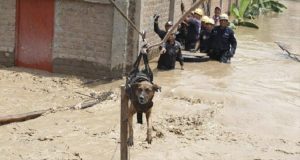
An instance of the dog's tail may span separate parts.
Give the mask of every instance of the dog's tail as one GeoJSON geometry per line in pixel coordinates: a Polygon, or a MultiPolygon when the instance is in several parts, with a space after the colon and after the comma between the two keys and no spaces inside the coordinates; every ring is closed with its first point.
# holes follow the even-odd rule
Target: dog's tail
{"type": "Polygon", "coordinates": [[[143,113],[137,113],[137,123],[143,124],[143,113]]]}

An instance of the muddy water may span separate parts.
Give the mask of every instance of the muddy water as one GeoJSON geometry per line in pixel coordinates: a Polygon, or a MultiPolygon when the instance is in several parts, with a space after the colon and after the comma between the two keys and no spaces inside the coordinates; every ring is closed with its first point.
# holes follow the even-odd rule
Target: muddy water
{"type": "MultiPolygon", "coordinates": [[[[233,160],[237,159],[254,160],[263,160],[268,159],[279,160],[300,160],[300,63],[293,61],[283,53],[273,41],[279,41],[283,43],[294,53],[299,53],[300,36],[299,32],[300,14],[298,1],[283,1],[290,8],[282,14],[262,17],[257,22],[261,28],[257,30],[245,28],[239,28],[235,31],[238,41],[238,47],[237,52],[230,65],[211,61],[203,63],[186,63],[184,72],[178,69],[172,71],[155,73],[155,82],[162,86],[162,92],[156,94],[154,101],[155,105],[153,109],[153,142],[150,146],[144,141],[146,137],[146,125],[134,125],[134,147],[129,149],[130,159],[139,160],[205,160],[233,160]]],[[[120,102],[119,98],[107,101],[86,110],[56,112],[56,113],[46,115],[34,120],[2,126],[0,126],[0,159],[7,160],[42,160],[72,159],[95,160],[112,160],[119,159],[119,120],[120,113],[119,106],[120,102]]],[[[55,75],[17,68],[10,69],[0,69],[0,114],[4,115],[75,104],[86,98],[75,93],[76,91],[87,94],[107,90],[111,90],[119,94],[118,87],[123,81],[116,81],[112,83],[95,83],[91,85],[81,85],[83,79],[55,75]]],[[[155,67],[155,61],[151,63],[155,67]]]]}
{"type": "MultiPolygon", "coordinates": [[[[239,27],[235,32],[238,40],[238,47],[236,55],[230,65],[222,64],[215,62],[207,62],[199,64],[186,63],[184,71],[177,70],[169,72],[159,72],[155,79],[164,86],[163,91],[170,91],[163,96],[168,97],[180,97],[179,99],[191,101],[200,100],[202,104],[209,102],[224,104],[219,107],[212,105],[216,114],[211,118],[212,126],[216,125],[216,128],[210,127],[209,135],[217,135],[221,137],[226,135],[228,139],[217,138],[216,142],[198,141],[192,143],[200,146],[187,147],[181,152],[188,152],[190,155],[185,155],[176,154],[174,150],[172,153],[180,157],[190,159],[197,149],[201,156],[194,156],[200,159],[263,159],[267,158],[276,159],[300,159],[300,147],[299,147],[300,135],[300,63],[292,60],[282,52],[274,42],[278,41],[285,45],[290,51],[296,54],[300,54],[300,13],[298,9],[300,6],[300,1],[284,1],[288,8],[283,14],[263,16],[256,22],[260,26],[259,30],[239,27]],[[216,155],[211,158],[207,152],[216,155]]],[[[181,111],[184,113],[187,107],[182,105],[181,111]]],[[[165,106],[168,110],[173,108],[165,106]]],[[[177,109],[176,104],[173,107],[177,109]]]]}
{"type": "MultiPolygon", "coordinates": [[[[287,122],[282,127],[290,123],[298,132],[293,132],[279,129],[276,134],[282,132],[286,132],[294,135],[299,138],[299,118],[294,124],[293,119],[299,116],[300,98],[300,63],[291,59],[283,53],[274,42],[281,42],[292,52],[300,55],[300,12],[298,8],[300,5],[300,1],[282,1],[287,5],[288,9],[282,14],[276,14],[265,16],[261,16],[256,22],[260,28],[259,30],[240,27],[235,31],[238,41],[238,47],[237,52],[230,65],[217,63],[212,61],[199,64],[186,63],[185,67],[185,71],[176,70],[171,72],[159,72],[156,80],[168,85],[168,87],[173,88],[174,92],[179,89],[176,95],[191,97],[204,96],[210,98],[214,98],[210,94],[221,96],[228,104],[228,110],[233,110],[243,112],[250,108],[255,108],[252,112],[260,112],[259,110],[269,111],[276,110],[281,111],[277,114],[284,113],[292,113],[286,118],[287,122]]],[[[238,121],[232,117],[234,125],[241,123],[244,128],[246,124],[253,127],[252,123],[258,125],[262,119],[269,120],[274,120],[274,126],[281,128],[275,119],[281,115],[270,115],[266,114],[256,120],[248,117],[250,121],[242,123],[240,117],[238,121]]],[[[230,116],[241,116],[238,114],[230,116]]],[[[249,112],[244,113],[249,116],[249,112]]]]}

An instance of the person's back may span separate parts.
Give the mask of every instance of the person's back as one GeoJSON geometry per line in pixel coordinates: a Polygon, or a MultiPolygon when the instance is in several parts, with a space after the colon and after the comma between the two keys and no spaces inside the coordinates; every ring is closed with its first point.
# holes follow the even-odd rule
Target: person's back
{"type": "Polygon", "coordinates": [[[200,21],[194,18],[193,18],[189,20],[188,23],[188,28],[187,37],[192,40],[196,40],[199,36],[199,34],[201,23],[200,21]]]}
{"type": "Polygon", "coordinates": [[[185,50],[190,50],[195,49],[196,45],[196,44],[199,39],[201,28],[201,19],[203,15],[203,12],[200,8],[196,9],[194,13],[194,17],[189,18],[186,20],[188,25],[187,32],[187,37],[185,46],[185,50]]]}

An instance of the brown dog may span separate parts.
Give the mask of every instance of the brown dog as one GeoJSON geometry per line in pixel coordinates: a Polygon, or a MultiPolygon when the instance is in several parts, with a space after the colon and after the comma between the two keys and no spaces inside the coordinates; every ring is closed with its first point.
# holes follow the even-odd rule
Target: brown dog
{"type": "Polygon", "coordinates": [[[129,147],[133,145],[133,116],[136,112],[139,118],[140,117],[137,122],[142,123],[142,114],[144,113],[146,114],[147,126],[147,136],[146,140],[150,145],[152,141],[152,132],[151,113],[152,108],[153,104],[152,100],[154,96],[155,92],[160,91],[161,87],[157,85],[145,80],[134,84],[132,86],[132,94],[130,97],[130,104],[128,112],[129,134],[128,143],[129,147]]]}

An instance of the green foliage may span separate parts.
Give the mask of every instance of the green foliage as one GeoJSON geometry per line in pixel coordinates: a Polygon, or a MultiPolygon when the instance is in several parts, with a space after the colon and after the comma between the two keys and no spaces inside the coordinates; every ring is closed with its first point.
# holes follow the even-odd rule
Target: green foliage
{"type": "Polygon", "coordinates": [[[261,14],[272,12],[278,13],[283,12],[283,9],[287,9],[287,7],[283,4],[281,3],[277,0],[240,0],[239,3],[240,4],[239,8],[234,4],[231,5],[231,9],[230,10],[231,12],[237,19],[232,22],[236,25],[238,25],[245,26],[258,29],[259,27],[255,24],[249,21],[245,21],[245,19],[253,19],[261,14]]]}
{"type": "Polygon", "coordinates": [[[253,18],[265,13],[272,12],[278,13],[283,12],[283,9],[287,9],[287,7],[283,4],[276,0],[252,0],[247,9],[245,12],[245,13],[244,17],[253,19],[253,18]]]}
{"type": "Polygon", "coordinates": [[[242,18],[238,9],[236,5],[234,4],[231,5],[230,13],[234,15],[236,18],[241,19],[242,18]]]}
{"type": "Polygon", "coordinates": [[[239,13],[240,16],[243,16],[247,9],[250,3],[250,0],[240,0],[239,13]]]}
{"type": "Polygon", "coordinates": [[[247,21],[244,20],[245,16],[244,18],[245,12],[250,2],[250,0],[241,0],[242,3],[240,3],[241,5],[239,9],[238,9],[236,5],[234,3],[231,7],[231,12],[237,19],[236,18],[233,22],[234,25],[239,26],[244,26],[258,29],[259,27],[254,23],[247,21]]]}

